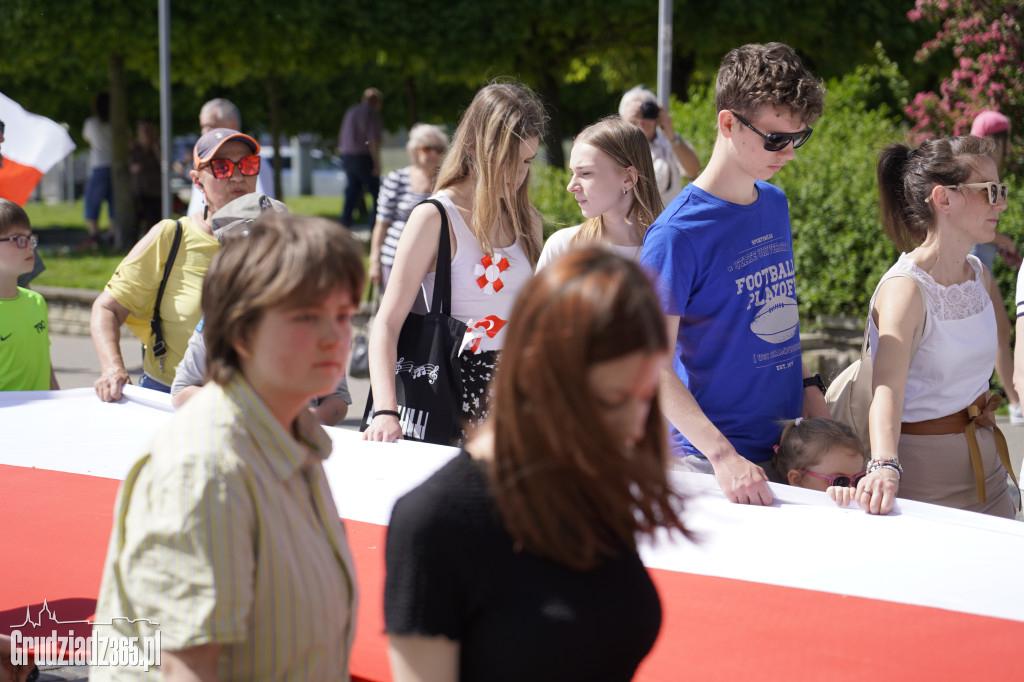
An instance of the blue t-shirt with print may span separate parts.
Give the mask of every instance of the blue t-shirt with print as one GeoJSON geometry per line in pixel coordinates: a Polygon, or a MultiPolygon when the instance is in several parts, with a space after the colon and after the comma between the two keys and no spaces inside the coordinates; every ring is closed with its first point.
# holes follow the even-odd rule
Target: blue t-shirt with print
{"type": "MultiPolygon", "coordinates": [[[[779,421],[800,416],[803,397],[801,356],[791,228],[785,194],[771,184],[757,181],[758,199],[748,206],[725,201],[690,184],[676,197],[648,230],[639,262],[657,277],[655,285],[665,313],[681,317],[674,353],[674,369],[703,411],[742,456],[754,462],[769,460],[781,431],[779,421]]],[[[670,426],[670,443],[675,456],[701,454],[674,426],[670,426]]]]}

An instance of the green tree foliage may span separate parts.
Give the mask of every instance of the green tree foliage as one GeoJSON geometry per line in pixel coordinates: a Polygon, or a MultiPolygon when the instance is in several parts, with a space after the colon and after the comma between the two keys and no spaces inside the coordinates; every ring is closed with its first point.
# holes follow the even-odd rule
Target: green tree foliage
{"type": "Polygon", "coordinates": [[[566,190],[571,177],[571,172],[565,169],[536,162],[531,172],[530,201],[540,211],[543,219],[545,239],[557,230],[582,223],[584,219],[573,195],[566,190]]]}
{"type": "MultiPolygon", "coordinates": [[[[332,141],[344,111],[371,84],[385,91],[385,125],[393,130],[418,121],[454,123],[476,89],[494,77],[518,78],[539,92],[552,118],[547,146],[560,166],[561,141],[602,116],[615,112],[621,92],[638,83],[655,84],[658,6],[650,0],[512,0],[433,2],[422,0],[377,0],[373,2],[298,0],[287,3],[257,0],[212,8],[200,3],[171,2],[174,131],[195,133],[197,108],[210,96],[228,96],[241,107],[246,130],[287,135],[312,131],[332,141]]],[[[31,109],[79,127],[94,92],[110,89],[107,76],[110,54],[122,58],[128,118],[158,116],[158,54],[156,3],[133,4],[102,0],[84,4],[70,0],[3,0],[0,27],[5,42],[0,68],[4,91],[31,109]]],[[[688,0],[675,3],[673,33],[678,83],[708,83],[723,53],[742,42],[782,39],[795,46],[817,72],[829,78],[860,62],[874,36],[884,36],[891,54],[901,54],[901,45],[920,45],[920,31],[886,0],[851,3],[834,0],[788,0],[759,4],[738,0],[688,0]]],[[[683,86],[674,92],[685,100],[690,90],[683,86]]]]}
{"type": "MultiPolygon", "coordinates": [[[[860,0],[856,2],[838,2],[815,0],[775,0],[771,2],[750,2],[746,0],[687,0],[674,2],[674,49],[678,60],[694,67],[693,82],[699,84],[710,83],[714,78],[721,58],[730,49],[748,43],[783,42],[793,47],[815,74],[824,79],[838,78],[848,73],[853,66],[871,61],[876,41],[883,40],[887,51],[898,63],[911,56],[926,34],[928,27],[914,25],[906,18],[904,5],[890,0],[860,0]]],[[[676,81],[674,72],[674,92],[681,93],[688,81],[676,81]]]]}

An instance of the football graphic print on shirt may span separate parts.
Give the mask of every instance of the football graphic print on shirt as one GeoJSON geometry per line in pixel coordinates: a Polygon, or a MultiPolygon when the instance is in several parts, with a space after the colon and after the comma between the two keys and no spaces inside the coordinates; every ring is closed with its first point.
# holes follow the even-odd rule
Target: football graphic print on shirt
{"type": "MultiPolygon", "coordinates": [[[[735,278],[736,294],[747,298],[747,309],[758,309],[750,325],[751,331],[760,339],[773,344],[784,343],[795,336],[799,327],[798,305],[795,299],[794,263],[792,259],[787,259],[747,272],[744,276],[735,278]]],[[[759,249],[746,254],[746,265],[757,259],[750,256],[770,257],[774,253],[783,253],[786,245],[771,241],[773,235],[766,235],[768,243],[762,244],[759,249]]]]}
{"type": "Polygon", "coordinates": [[[761,339],[770,343],[777,344],[787,341],[795,335],[799,325],[798,306],[795,300],[786,296],[778,296],[764,303],[754,318],[750,326],[751,331],[761,339]]]}

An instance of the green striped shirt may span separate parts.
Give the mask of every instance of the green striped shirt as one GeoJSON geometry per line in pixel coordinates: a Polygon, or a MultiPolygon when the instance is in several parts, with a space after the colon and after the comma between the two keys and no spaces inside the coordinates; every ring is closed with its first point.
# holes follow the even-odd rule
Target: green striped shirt
{"type": "MultiPolygon", "coordinates": [[[[223,680],[347,680],[356,609],[356,580],[346,537],[321,464],[331,452],[331,439],[306,410],[295,423],[300,443],[281,427],[245,380],[238,375],[226,388],[211,383],[191,399],[155,437],[150,452],[137,462],[119,492],[96,616],[96,633],[110,637],[145,637],[159,630],[163,650],[177,650],[209,643],[220,643],[219,678],[223,680]]],[[[147,676],[141,668],[93,667],[89,680],[134,679],[147,676]]]]}

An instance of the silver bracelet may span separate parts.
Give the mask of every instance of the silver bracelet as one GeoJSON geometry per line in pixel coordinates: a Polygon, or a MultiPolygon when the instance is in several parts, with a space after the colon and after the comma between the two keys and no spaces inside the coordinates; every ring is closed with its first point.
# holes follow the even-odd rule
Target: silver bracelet
{"type": "Polygon", "coordinates": [[[868,463],[866,471],[869,474],[881,468],[886,468],[895,471],[898,477],[898,481],[901,481],[903,470],[902,466],[897,459],[893,458],[889,459],[873,459],[868,463]]]}

